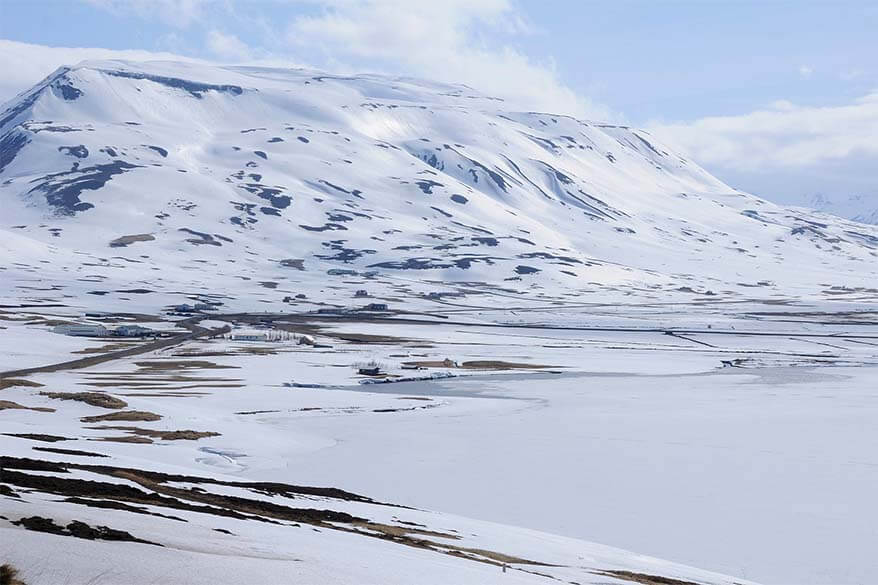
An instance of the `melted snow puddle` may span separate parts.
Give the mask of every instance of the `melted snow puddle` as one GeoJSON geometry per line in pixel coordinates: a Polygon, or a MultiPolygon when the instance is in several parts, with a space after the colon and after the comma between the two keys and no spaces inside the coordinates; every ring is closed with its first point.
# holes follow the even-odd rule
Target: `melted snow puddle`
{"type": "Polygon", "coordinates": [[[246,454],[231,450],[212,447],[199,447],[199,451],[208,455],[196,458],[196,462],[203,464],[230,470],[241,471],[246,470],[248,467],[237,460],[248,456],[246,454]]]}

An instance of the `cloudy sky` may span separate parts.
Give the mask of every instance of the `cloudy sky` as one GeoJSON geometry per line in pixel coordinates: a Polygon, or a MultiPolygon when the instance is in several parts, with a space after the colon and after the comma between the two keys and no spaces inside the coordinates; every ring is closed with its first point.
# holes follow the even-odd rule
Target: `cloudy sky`
{"type": "Polygon", "coordinates": [[[0,0],[0,101],[6,101],[61,65],[92,58],[182,58],[225,63],[262,63],[320,68],[338,72],[383,72],[465,83],[504,98],[517,108],[544,110],[637,125],[660,135],[732,185],[776,201],[794,202],[818,193],[837,198],[859,195],[878,203],[878,2],[738,1],[432,0],[0,0]]]}

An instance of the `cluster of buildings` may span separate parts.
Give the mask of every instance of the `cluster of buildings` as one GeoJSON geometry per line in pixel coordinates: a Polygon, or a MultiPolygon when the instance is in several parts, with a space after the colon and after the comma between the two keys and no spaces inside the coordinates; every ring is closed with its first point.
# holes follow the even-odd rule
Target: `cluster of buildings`
{"type": "Polygon", "coordinates": [[[246,333],[233,333],[230,338],[233,341],[268,341],[268,334],[263,332],[248,332],[246,333]]]}
{"type": "Polygon", "coordinates": [[[111,329],[99,324],[68,323],[58,325],[53,328],[53,333],[82,337],[105,337],[109,336],[118,337],[135,337],[140,338],[160,335],[159,332],[143,326],[127,324],[116,327],[111,329]]]}
{"type": "Polygon", "coordinates": [[[439,300],[443,298],[452,297],[461,297],[465,296],[464,293],[456,291],[432,291],[427,293],[424,297],[431,300],[439,300]]]}
{"type": "Polygon", "coordinates": [[[185,313],[185,314],[202,312],[203,311],[209,311],[217,309],[216,305],[210,303],[198,302],[193,304],[182,304],[173,306],[172,311],[179,313],[185,313]]]}
{"type": "Polygon", "coordinates": [[[322,308],[318,309],[316,313],[323,315],[345,315],[354,313],[369,312],[385,312],[389,311],[389,307],[387,303],[377,303],[370,303],[361,307],[351,308],[338,307],[322,308]]]}

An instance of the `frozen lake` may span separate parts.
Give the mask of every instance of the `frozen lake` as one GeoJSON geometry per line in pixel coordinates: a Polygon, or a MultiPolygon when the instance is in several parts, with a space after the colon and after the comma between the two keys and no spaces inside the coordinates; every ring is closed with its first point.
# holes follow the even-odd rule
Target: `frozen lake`
{"type": "Polygon", "coordinates": [[[384,426],[358,419],[319,418],[296,420],[296,431],[331,437],[336,443],[328,449],[290,455],[289,467],[311,482],[337,484],[404,503],[587,539],[767,583],[878,583],[878,563],[874,563],[874,546],[878,539],[878,426],[878,369],[864,368],[775,368],[759,370],[726,370],[712,374],[656,376],[499,376],[364,387],[365,391],[442,396],[481,395],[480,399],[453,398],[450,407],[396,415],[384,426]]]}

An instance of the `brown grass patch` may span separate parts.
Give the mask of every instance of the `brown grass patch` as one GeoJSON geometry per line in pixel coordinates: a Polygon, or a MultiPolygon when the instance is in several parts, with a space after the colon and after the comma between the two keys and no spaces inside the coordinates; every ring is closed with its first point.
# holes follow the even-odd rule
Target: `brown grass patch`
{"type": "Polygon", "coordinates": [[[354,526],[376,531],[392,537],[405,537],[411,534],[415,534],[425,536],[429,536],[454,540],[460,540],[461,537],[458,535],[428,530],[424,528],[420,528],[405,526],[397,526],[380,523],[368,522],[352,522],[354,526]]]}
{"type": "Polygon", "coordinates": [[[132,235],[125,235],[113,240],[109,243],[109,247],[125,247],[133,243],[138,242],[152,241],[156,238],[151,234],[134,234],[132,235]]]}
{"type": "Polygon", "coordinates": [[[8,378],[2,378],[0,381],[0,390],[13,387],[43,387],[44,385],[40,383],[29,380],[24,379],[8,378]]]}
{"type": "Polygon", "coordinates": [[[87,378],[89,384],[94,385],[120,384],[125,385],[140,383],[145,379],[149,381],[142,383],[177,382],[195,382],[199,383],[210,382],[240,382],[240,379],[232,378],[206,376],[170,375],[156,375],[147,373],[117,374],[112,374],[108,375],[101,373],[99,378],[97,372],[91,376],[87,378]]]}
{"type": "Polygon", "coordinates": [[[181,350],[173,353],[173,356],[178,357],[196,357],[201,358],[224,357],[229,357],[237,355],[235,351],[231,350],[227,351],[212,351],[185,350],[181,350]]]}
{"type": "Polygon", "coordinates": [[[97,526],[93,527],[83,522],[74,520],[64,526],[56,524],[53,519],[36,516],[22,518],[11,523],[29,530],[64,536],[68,536],[90,540],[102,540],[135,542],[147,544],[161,545],[136,538],[126,531],[118,530],[103,526],[97,526]]]}
{"type": "Polygon", "coordinates": [[[212,362],[200,360],[170,360],[168,361],[150,361],[134,362],[141,370],[159,372],[171,370],[192,369],[234,369],[238,367],[232,366],[220,365],[212,362]]]}
{"type": "Polygon", "coordinates": [[[356,343],[374,343],[378,344],[413,343],[420,341],[411,339],[399,337],[383,335],[366,334],[356,333],[341,333],[328,330],[321,333],[326,336],[345,341],[356,343]]]}
{"type": "Polygon", "coordinates": [[[460,368],[467,369],[498,370],[531,369],[536,369],[557,368],[558,366],[509,362],[497,360],[476,360],[464,362],[460,364],[460,368]]]}
{"type": "Polygon", "coordinates": [[[127,402],[115,397],[106,394],[95,392],[40,392],[40,394],[54,399],[79,401],[97,407],[111,409],[120,409],[128,406],[127,402]]]}
{"type": "Polygon", "coordinates": [[[19,572],[15,567],[9,564],[0,565],[0,585],[26,585],[18,576],[19,572]]]}
{"type": "Polygon", "coordinates": [[[422,368],[452,368],[457,367],[453,361],[449,360],[421,360],[417,361],[402,362],[404,366],[412,366],[422,368]]]}
{"type": "Polygon", "coordinates": [[[101,415],[83,417],[79,420],[84,423],[90,423],[120,421],[131,422],[135,421],[150,422],[161,420],[163,416],[147,411],[142,411],[131,410],[127,411],[121,411],[113,412],[101,415]]]}
{"type": "MultiPolygon", "coordinates": [[[[459,535],[430,530],[424,526],[400,521],[393,525],[376,522],[344,512],[329,509],[297,508],[261,498],[276,496],[287,498],[303,495],[362,502],[383,506],[395,505],[378,502],[334,488],[322,488],[266,482],[231,482],[210,478],[165,474],[151,471],[70,463],[61,463],[0,456],[0,463],[6,470],[5,483],[13,486],[67,497],[112,500],[111,508],[121,503],[128,505],[152,505],[243,520],[258,520],[268,522],[291,522],[373,538],[456,557],[493,565],[554,566],[548,564],[484,549],[456,546],[459,535]],[[120,484],[64,477],[62,473],[71,469],[80,469],[136,483],[138,487],[120,484]],[[250,491],[249,497],[211,492],[213,485],[242,488],[250,491]],[[197,487],[177,487],[171,483],[196,483],[197,487]],[[32,474],[26,471],[55,472],[59,475],[32,474]]],[[[690,584],[656,582],[648,585],[686,585],[690,584]]]]}
{"type": "Polygon", "coordinates": [[[238,349],[238,354],[263,355],[277,355],[278,351],[276,347],[246,346],[238,349]]]}
{"type": "Polygon", "coordinates": [[[185,398],[192,397],[209,396],[211,393],[201,392],[186,392],[168,391],[166,392],[124,393],[122,395],[126,397],[148,397],[152,398],[156,397],[160,397],[164,398],[169,397],[174,397],[185,398]]]}
{"type": "Polygon", "coordinates": [[[62,441],[74,440],[74,439],[61,436],[43,434],[27,433],[3,433],[4,436],[7,436],[37,441],[52,443],[62,441]]]}
{"type": "Polygon", "coordinates": [[[81,385],[99,388],[117,387],[124,387],[127,389],[135,389],[138,387],[155,387],[156,383],[150,378],[143,381],[128,381],[124,382],[116,381],[99,381],[78,383],[81,385]]]}
{"type": "Polygon", "coordinates": [[[102,430],[117,430],[127,432],[136,437],[143,437],[154,438],[162,440],[192,440],[221,435],[219,433],[208,431],[181,430],[171,431],[166,431],[127,426],[117,426],[105,425],[90,428],[102,430]]]}
{"type": "Polygon", "coordinates": [[[109,456],[103,454],[80,450],[46,447],[38,447],[36,446],[31,448],[36,451],[50,452],[52,453],[76,456],[105,458],[109,456]]]}
{"type": "Polygon", "coordinates": [[[131,443],[138,444],[150,444],[154,442],[146,437],[129,435],[127,436],[105,437],[97,439],[92,439],[94,440],[106,442],[131,443]]]}
{"type": "Polygon", "coordinates": [[[138,342],[117,342],[98,346],[86,348],[70,352],[74,354],[98,354],[130,348],[138,342]]]}
{"type": "Polygon", "coordinates": [[[106,384],[85,384],[94,387],[114,387],[120,390],[136,391],[141,390],[183,390],[205,388],[209,389],[222,388],[239,388],[244,387],[244,384],[238,383],[229,383],[227,384],[213,383],[180,384],[143,382],[144,383],[106,384]]]}
{"type": "Polygon", "coordinates": [[[0,400],[0,411],[8,409],[30,410],[40,412],[55,412],[55,409],[51,408],[43,407],[28,407],[12,401],[0,400]]]}
{"type": "Polygon", "coordinates": [[[620,579],[629,581],[643,585],[698,585],[697,583],[671,578],[634,572],[623,570],[606,570],[594,572],[595,574],[613,577],[620,579]]]}
{"type": "Polygon", "coordinates": [[[476,370],[492,370],[496,371],[509,370],[517,370],[559,368],[561,366],[554,366],[539,364],[531,364],[498,360],[476,360],[468,361],[455,365],[449,360],[424,360],[422,361],[416,361],[404,362],[403,364],[407,366],[413,366],[425,368],[454,368],[476,370]]]}
{"type": "Polygon", "coordinates": [[[454,547],[453,551],[459,551],[463,553],[467,553],[481,557],[502,564],[519,564],[543,566],[553,566],[549,564],[521,558],[490,550],[474,548],[454,547]]]}

